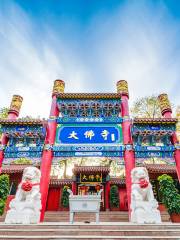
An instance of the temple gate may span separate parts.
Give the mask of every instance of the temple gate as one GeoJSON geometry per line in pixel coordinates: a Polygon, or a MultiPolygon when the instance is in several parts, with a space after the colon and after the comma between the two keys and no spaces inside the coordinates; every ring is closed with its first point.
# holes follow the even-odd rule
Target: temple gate
{"type": "MultiPolygon", "coordinates": [[[[42,204],[41,221],[43,221],[46,210],[59,210],[58,202],[52,207],[52,200],[51,196],[61,197],[61,192],[55,188],[56,184],[63,187],[65,185],[71,187],[74,194],[81,193],[93,194],[97,192],[100,186],[104,190],[102,210],[109,210],[109,200],[110,186],[115,185],[119,186],[120,204],[120,209],[130,209],[131,181],[130,172],[136,166],[146,166],[149,172],[155,192],[157,192],[157,176],[163,173],[170,173],[175,179],[180,177],[180,147],[175,133],[177,120],[171,117],[172,110],[167,95],[162,93],[159,97],[159,103],[163,118],[139,118],[131,119],[129,115],[129,109],[128,105],[129,97],[128,86],[126,80],[121,80],[117,82],[117,93],[64,93],[65,83],[61,80],[55,80],[53,89],[50,115],[48,120],[32,119],[18,119],[18,117],[22,101],[22,97],[14,95],[12,101],[7,119],[0,119],[2,137],[0,148],[0,168],[3,163],[2,173],[9,173],[11,182],[18,182],[21,177],[24,166],[12,166],[12,163],[18,163],[20,158],[29,158],[31,164],[35,165],[41,168],[42,176],[40,186],[42,198],[42,204]],[[75,164],[72,179],[54,179],[51,175],[57,163],[71,159],[75,164]],[[116,165],[117,172],[122,171],[122,175],[115,178],[111,176],[111,168],[108,162],[116,165]],[[85,160],[89,164],[80,164],[85,160]],[[101,165],[101,160],[107,164],[101,165]]],[[[17,189],[12,185],[12,193],[17,189]]]]}

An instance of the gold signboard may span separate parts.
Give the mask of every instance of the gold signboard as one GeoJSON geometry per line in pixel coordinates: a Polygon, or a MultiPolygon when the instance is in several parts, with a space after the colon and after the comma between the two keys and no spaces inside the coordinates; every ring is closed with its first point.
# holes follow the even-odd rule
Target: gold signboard
{"type": "Polygon", "coordinates": [[[102,173],[98,174],[100,173],[90,174],[92,173],[87,174],[85,173],[80,173],[80,182],[83,183],[102,183],[102,173]]]}

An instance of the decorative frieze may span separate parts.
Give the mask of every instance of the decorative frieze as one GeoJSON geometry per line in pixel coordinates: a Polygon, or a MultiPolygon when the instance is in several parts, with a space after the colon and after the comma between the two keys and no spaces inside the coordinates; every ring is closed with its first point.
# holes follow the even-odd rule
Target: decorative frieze
{"type": "Polygon", "coordinates": [[[89,100],[81,100],[77,99],[73,100],[67,99],[66,100],[58,99],[58,106],[62,120],[64,118],[69,118],[74,120],[74,118],[78,118],[79,120],[77,121],[82,121],[82,117],[91,121],[93,119],[100,119],[104,120],[107,118],[116,118],[120,117],[121,111],[121,101],[119,98],[118,100],[114,99],[109,99],[89,100]]]}

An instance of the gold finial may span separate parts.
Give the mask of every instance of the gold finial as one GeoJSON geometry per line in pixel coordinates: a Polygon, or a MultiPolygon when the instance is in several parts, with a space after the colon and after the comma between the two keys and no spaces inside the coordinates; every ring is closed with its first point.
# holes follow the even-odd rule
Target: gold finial
{"type": "Polygon", "coordinates": [[[54,81],[53,91],[52,95],[56,95],[60,93],[64,93],[65,83],[63,80],[60,80],[58,79],[54,81]]]}
{"type": "Polygon", "coordinates": [[[116,85],[117,87],[117,93],[119,93],[123,95],[126,95],[129,99],[128,85],[127,81],[125,80],[119,80],[116,85]]]}
{"type": "Polygon", "coordinates": [[[17,95],[13,95],[12,100],[10,106],[9,113],[16,113],[18,116],[19,114],[22,103],[23,99],[21,96],[17,95]]]}
{"type": "Polygon", "coordinates": [[[166,112],[170,112],[172,113],[171,105],[169,101],[168,96],[167,94],[160,94],[158,97],[159,104],[161,111],[162,115],[166,112]]]}

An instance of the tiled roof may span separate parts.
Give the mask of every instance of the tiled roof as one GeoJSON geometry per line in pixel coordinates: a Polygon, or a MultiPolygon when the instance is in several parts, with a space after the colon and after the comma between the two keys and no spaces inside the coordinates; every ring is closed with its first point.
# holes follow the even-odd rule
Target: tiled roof
{"type": "Polygon", "coordinates": [[[133,123],[134,124],[150,124],[148,123],[155,124],[160,124],[158,123],[163,124],[171,124],[169,123],[173,124],[176,124],[177,122],[177,118],[134,118],[133,123]]]}
{"type": "Polygon", "coordinates": [[[73,170],[74,175],[75,174],[85,172],[83,173],[87,172],[85,173],[89,172],[88,173],[98,172],[107,173],[107,175],[110,171],[110,168],[105,166],[75,166],[73,170]]]}
{"type": "Polygon", "coordinates": [[[176,173],[176,166],[169,165],[165,164],[144,164],[144,167],[146,167],[149,173],[160,173],[164,174],[162,173],[168,173],[166,174],[171,173],[176,173]]]}
{"type": "Polygon", "coordinates": [[[0,119],[0,124],[5,125],[43,125],[47,123],[47,121],[46,120],[36,119],[25,119],[21,118],[23,119],[0,119]]]}
{"type": "Polygon", "coordinates": [[[52,178],[51,177],[50,182],[51,187],[53,184],[53,186],[58,185],[56,186],[63,185],[71,185],[73,181],[73,179],[56,179],[52,178]]]}
{"type": "Polygon", "coordinates": [[[121,98],[121,94],[117,93],[61,93],[57,94],[58,97],[62,99],[119,99],[121,98]]]}
{"type": "Polygon", "coordinates": [[[110,178],[110,184],[124,185],[125,185],[125,179],[121,179],[117,177],[113,177],[115,178],[110,178]]]}
{"type": "MultiPolygon", "coordinates": [[[[146,167],[149,173],[158,173],[165,174],[163,173],[171,174],[169,173],[176,174],[176,167],[171,165],[163,164],[144,164],[144,167],[146,167]]],[[[87,172],[98,172],[109,173],[109,167],[97,166],[76,166],[73,171],[74,173],[87,172]]],[[[6,165],[2,166],[2,174],[22,173],[25,167],[31,166],[33,165],[25,164],[13,164],[11,165],[6,165]]],[[[59,185],[70,184],[74,181],[71,179],[55,179],[51,178],[50,183],[52,185],[59,185]]],[[[116,177],[112,178],[110,178],[110,183],[113,184],[117,184],[124,185],[125,183],[125,179],[121,179],[116,177]]]]}
{"type": "Polygon", "coordinates": [[[32,166],[32,164],[13,164],[11,165],[6,165],[2,166],[2,172],[3,174],[7,173],[5,174],[18,173],[22,173],[25,168],[29,166],[32,166]]]}

